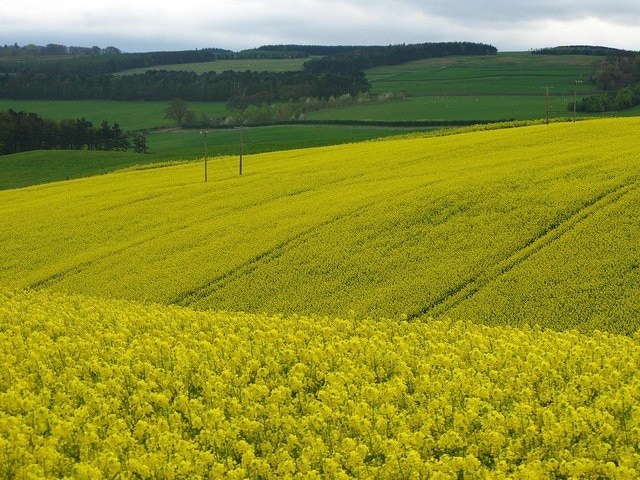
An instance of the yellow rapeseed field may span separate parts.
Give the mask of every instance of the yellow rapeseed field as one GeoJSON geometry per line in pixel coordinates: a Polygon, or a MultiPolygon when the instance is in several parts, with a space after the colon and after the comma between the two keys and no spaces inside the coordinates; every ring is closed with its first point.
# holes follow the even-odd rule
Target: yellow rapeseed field
{"type": "Polygon", "coordinates": [[[0,192],[0,246],[0,283],[16,288],[49,288],[59,291],[247,312],[341,315],[351,309],[360,317],[455,317],[497,325],[534,323],[555,328],[605,329],[620,333],[633,333],[639,328],[640,232],[636,227],[639,210],[637,135],[640,119],[611,119],[467,133],[448,137],[399,139],[245,157],[245,175],[237,177],[237,157],[209,159],[209,182],[203,183],[201,162],[136,171],[0,192]]]}
{"type": "Polygon", "coordinates": [[[244,176],[237,176],[237,157],[209,158],[209,182],[203,182],[201,162],[135,169],[94,177],[1,192],[0,199],[0,478],[149,479],[351,479],[640,479],[640,153],[637,146],[640,119],[610,119],[475,132],[433,138],[415,137],[244,157],[244,176]]]}
{"type": "Polygon", "coordinates": [[[538,328],[490,327],[451,321],[406,322],[350,318],[236,314],[37,291],[24,292],[1,289],[0,296],[0,478],[156,479],[186,478],[273,479],[277,478],[482,479],[606,478],[635,480],[640,474],[640,337],[543,330],[538,328]]]}

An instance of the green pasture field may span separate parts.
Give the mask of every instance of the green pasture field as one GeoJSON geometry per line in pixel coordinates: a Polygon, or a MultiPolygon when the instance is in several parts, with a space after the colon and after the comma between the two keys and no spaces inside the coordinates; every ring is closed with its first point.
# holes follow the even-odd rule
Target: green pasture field
{"type": "Polygon", "coordinates": [[[550,87],[551,94],[560,95],[572,95],[575,89],[579,95],[587,95],[596,92],[595,85],[589,82],[594,63],[602,58],[584,55],[535,55],[525,52],[508,52],[487,56],[457,56],[422,60],[394,66],[381,67],[370,69],[365,72],[373,88],[372,93],[398,92],[403,91],[410,95],[540,95],[546,87],[550,87]]]}
{"type": "MultiPolygon", "coordinates": [[[[431,120],[469,120],[488,121],[513,119],[526,120],[546,117],[546,101],[545,94],[535,96],[509,96],[501,95],[481,96],[450,96],[444,95],[411,97],[398,101],[377,104],[359,105],[330,110],[324,110],[308,114],[306,118],[316,120],[357,120],[408,121],[431,120]]],[[[549,105],[550,117],[564,117],[573,113],[566,109],[568,104],[573,101],[573,97],[567,96],[559,97],[550,97],[549,105]]]]}
{"type": "Polygon", "coordinates": [[[98,175],[143,163],[142,155],[129,152],[113,152],[50,150],[48,151],[32,151],[0,156],[0,190],[18,188],[31,185],[62,181],[77,178],[98,175]]]}
{"type": "Polygon", "coordinates": [[[401,65],[373,68],[365,72],[372,85],[372,94],[403,93],[408,96],[404,100],[382,104],[359,105],[310,113],[307,118],[317,120],[339,119],[396,121],[405,120],[489,120],[512,119],[524,120],[547,117],[547,87],[549,94],[549,117],[563,117],[572,114],[568,107],[577,99],[596,93],[595,85],[588,80],[594,64],[600,57],[575,55],[567,56],[533,55],[527,52],[509,52],[488,56],[460,56],[430,59],[406,63],[401,65]]]}
{"type": "Polygon", "coordinates": [[[132,69],[121,72],[121,74],[137,74],[144,73],[149,70],[186,71],[192,71],[199,74],[203,73],[212,72],[221,73],[225,71],[255,71],[260,72],[264,71],[275,72],[295,71],[302,70],[305,62],[309,61],[311,57],[306,58],[284,59],[241,59],[219,60],[211,62],[207,62],[180,64],[165,65],[132,69]]]}
{"type": "MultiPolygon", "coordinates": [[[[105,119],[110,123],[117,122],[126,131],[150,129],[154,128],[175,126],[173,122],[164,118],[168,102],[162,102],[90,100],[62,101],[32,100],[14,100],[0,99],[0,110],[12,109],[16,111],[34,112],[44,118],[49,118],[55,120],[85,118],[97,126],[105,119]]],[[[189,108],[199,115],[203,114],[214,117],[225,117],[228,113],[224,102],[188,102],[189,108]]]]}
{"type": "MultiPolygon", "coordinates": [[[[0,190],[16,188],[101,174],[137,165],[167,162],[198,161],[204,157],[205,149],[204,138],[197,129],[165,129],[147,134],[148,154],[138,154],[131,152],[63,151],[38,151],[0,156],[0,190]]],[[[406,133],[429,130],[422,128],[399,128],[309,125],[284,125],[247,128],[242,129],[243,153],[250,154],[356,142],[406,133]]],[[[239,155],[241,135],[239,129],[210,129],[207,136],[207,155],[214,166],[217,157],[227,155],[239,155]]]]}
{"type": "MultiPolygon", "coordinates": [[[[242,129],[243,152],[247,154],[349,143],[426,130],[425,128],[407,128],[313,125],[281,125],[277,126],[251,127],[242,129]]],[[[189,129],[177,129],[151,133],[148,137],[151,156],[160,160],[191,159],[203,157],[204,139],[199,130],[189,129]]],[[[208,130],[207,147],[209,156],[238,154],[241,138],[240,128],[208,130]]]]}
{"type": "MultiPolygon", "coordinates": [[[[546,115],[546,99],[544,94],[539,96],[433,96],[411,97],[403,100],[379,104],[359,105],[330,110],[324,110],[308,114],[307,119],[314,120],[403,121],[438,120],[458,120],[462,117],[466,120],[486,121],[505,120],[523,120],[544,119],[546,115]]],[[[574,96],[549,96],[549,118],[573,117],[573,112],[569,107],[573,104],[574,96]]],[[[640,107],[635,107],[621,112],[591,113],[577,113],[576,118],[603,117],[621,117],[636,116],[640,114],[640,107]]]]}

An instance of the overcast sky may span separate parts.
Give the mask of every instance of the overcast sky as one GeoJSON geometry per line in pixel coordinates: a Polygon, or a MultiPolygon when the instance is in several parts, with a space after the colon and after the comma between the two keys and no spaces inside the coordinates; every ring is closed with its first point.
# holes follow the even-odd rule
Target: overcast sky
{"type": "Polygon", "coordinates": [[[351,0],[156,0],[68,0],[61,2],[50,0],[0,0],[0,44],[41,44],[54,43],[71,46],[115,46],[125,52],[189,49],[215,47],[237,51],[267,44],[378,45],[448,41],[472,41],[492,44],[501,51],[527,50],[549,46],[582,44],[607,46],[640,51],[640,1],[636,0],[351,0]]]}

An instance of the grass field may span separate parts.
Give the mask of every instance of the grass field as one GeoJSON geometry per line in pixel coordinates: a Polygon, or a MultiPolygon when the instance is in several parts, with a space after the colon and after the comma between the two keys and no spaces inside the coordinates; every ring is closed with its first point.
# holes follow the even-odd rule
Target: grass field
{"type": "MultiPolygon", "coordinates": [[[[243,153],[256,153],[349,143],[397,135],[409,132],[418,132],[428,130],[427,128],[408,128],[313,125],[281,125],[273,126],[242,128],[243,153]]],[[[160,160],[187,159],[200,158],[204,156],[204,140],[199,130],[188,129],[164,132],[155,132],[148,137],[152,156],[160,160]]],[[[207,142],[209,156],[231,155],[238,154],[241,140],[241,131],[237,128],[232,129],[213,129],[208,131],[207,142]]]]}
{"type": "MultiPolygon", "coordinates": [[[[401,101],[367,105],[361,105],[316,112],[307,115],[307,119],[320,120],[406,121],[435,120],[455,121],[461,117],[479,122],[501,120],[527,120],[544,119],[547,115],[547,102],[544,94],[537,96],[503,96],[499,95],[485,96],[426,96],[410,97],[401,101]]],[[[551,96],[549,100],[549,118],[565,118],[574,116],[573,111],[566,108],[573,103],[573,96],[551,96]]],[[[636,116],[640,115],[640,106],[618,112],[594,114],[577,113],[576,118],[636,116]]]]}
{"type": "MultiPolygon", "coordinates": [[[[204,138],[199,130],[183,129],[169,129],[151,132],[147,137],[149,154],[137,154],[129,152],[61,151],[36,151],[10,155],[0,156],[0,190],[89,176],[105,173],[136,165],[152,164],[160,162],[185,162],[202,161],[205,154],[204,138]]],[[[245,154],[304,148],[355,142],[397,135],[402,133],[428,130],[421,128],[397,128],[317,125],[311,126],[298,125],[294,126],[269,126],[244,129],[242,133],[242,147],[245,154]]],[[[224,155],[239,155],[241,138],[239,129],[214,129],[209,131],[207,138],[207,154],[211,162],[224,155]]]]}
{"type": "Polygon", "coordinates": [[[402,65],[367,69],[366,74],[372,85],[372,93],[404,93],[409,97],[403,101],[376,105],[355,106],[310,114],[308,118],[317,120],[336,119],[381,120],[393,121],[406,120],[448,120],[463,119],[484,120],[545,118],[547,114],[547,86],[549,90],[549,101],[548,112],[550,117],[562,117],[572,114],[568,107],[576,98],[595,93],[595,86],[588,81],[594,63],[598,59],[591,56],[554,56],[534,55],[524,52],[507,52],[491,56],[455,57],[437,58],[407,63],[402,65]]]}
{"type": "Polygon", "coordinates": [[[227,60],[220,60],[212,62],[205,62],[185,64],[165,65],[148,68],[141,68],[126,70],[120,74],[135,74],[144,73],[148,70],[187,71],[192,71],[199,74],[209,72],[221,73],[228,70],[235,71],[255,71],[259,72],[266,71],[274,72],[295,71],[303,69],[303,64],[311,58],[287,59],[249,59],[227,60]]]}
{"type": "MultiPolygon", "coordinates": [[[[546,117],[546,100],[544,94],[536,96],[513,96],[491,95],[479,96],[465,95],[457,96],[447,95],[410,97],[401,101],[377,104],[355,106],[316,112],[309,114],[307,118],[315,120],[373,120],[394,121],[445,120],[450,121],[460,119],[483,121],[494,120],[521,119],[537,119],[546,117]]],[[[556,97],[550,99],[549,110],[550,117],[564,117],[572,115],[566,107],[573,97],[556,97]]]]}
{"type": "Polygon", "coordinates": [[[82,177],[87,177],[105,173],[142,163],[140,154],[117,152],[98,152],[86,151],[32,151],[9,155],[0,156],[0,190],[7,189],[19,188],[31,185],[67,180],[82,177]]]}
{"type": "MultiPolygon", "coordinates": [[[[104,119],[110,123],[117,122],[124,131],[141,130],[174,126],[173,122],[164,118],[168,102],[152,102],[134,101],[130,102],[93,100],[64,101],[14,100],[0,99],[0,110],[12,109],[16,111],[34,112],[44,118],[48,118],[59,121],[63,119],[76,119],[84,117],[98,127],[104,119]]],[[[224,117],[227,113],[226,105],[221,102],[189,102],[189,108],[199,115],[203,114],[214,117],[224,117]]]]}
{"type": "Polygon", "coordinates": [[[409,95],[540,95],[546,87],[551,87],[553,95],[572,95],[575,89],[581,95],[595,92],[595,86],[588,81],[594,64],[602,57],[579,56],[533,55],[527,52],[504,52],[496,55],[486,56],[459,56],[429,59],[402,64],[397,66],[372,68],[366,71],[367,76],[372,84],[374,93],[395,92],[404,91],[409,95]],[[576,84],[576,80],[582,81],[576,84]]]}

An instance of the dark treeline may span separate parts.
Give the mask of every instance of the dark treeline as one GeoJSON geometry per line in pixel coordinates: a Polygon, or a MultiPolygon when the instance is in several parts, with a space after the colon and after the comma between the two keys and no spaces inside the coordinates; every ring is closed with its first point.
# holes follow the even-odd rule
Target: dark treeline
{"type": "Polygon", "coordinates": [[[131,149],[139,153],[147,153],[146,138],[139,133],[124,133],[117,123],[109,124],[106,120],[101,123],[100,127],[94,127],[92,123],[84,118],[75,120],[63,120],[59,122],[48,119],[44,119],[34,113],[16,112],[12,110],[0,111],[0,155],[3,155],[34,150],[59,149],[78,150],[83,149],[108,151],[112,150],[125,151],[131,149]]]}
{"type": "MultiPolygon", "coordinates": [[[[640,83],[632,87],[625,87],[610,91],[605,92],[580,99],[575,106],[576,111],[581,112],[588,112],[595,113],[602,112],[619,111],[639,105],[640,105],[640,83]]],[[[574,109],[574,103],[569,103],[568,108],[570,111],[574,109]]]]}
{"type": "Polygon", "coordinates": [[[629,53],[608,55],[603,62],[597,64],[592,75],[592,79],[600,90],[609,91],[630,86],[640,82],[640,54],[629,53]]]}
{"type": "MultiPolygon", "coordinates": [[[[205,51],[214,51],[225,58],[261,58],[265,57],[274,58],[302,58],[310,56],[323,56],[355,49],[359,46],[339,46],[317,45],[280,44],[276,45],[265,45],[255,48],[234,52],[230,50],[213,48],[206,48],[201,50],[148,52],[148,54],[170,60],[176,54],[180,56],[205,51]]],[[[15,58],[54,57],[87,55],[92,56],[117,54],[124,56],[131,56],[148,55],[137,53],[124,53],[118,48],[111,46],[104,48],[96,46],[89,47],[75,46],[68,46],[50,43],[44,46],[32,44],[21,46],[17,44],[0,46],[0,58],[15,58]]]]}
{"type": "Polygon", "coordinates": [[[313,73],[328,72],[350,73],[374,67],[400,64],[405,62],[429,58],[459,55],[490,55],[498,53],[496,47],[485,44],[465,42],[443,42],[439,43],[429,43],[402,45],[356,47],[311,60],[305,63],[305,70],[313,73]]]}
{"type": "MultiPolygon", "coordinates": [[[[575,107],[577,111],[586,112],[595,112],[618,111],[640,105],[640,54],[628,52],[617,52],[606,57],[603,62],[598,63],[595,67],[591,79],[603,93],[583,98],[575,107]]],[[[574,108],[573,104],[569,104],[569,110],[574,108]]]]}
{"type": "Polygon", "coordinates": [[[328,55],[358,48],[353,46],[276,45],[267,45],[238,52],[215,48],[178,51],[163,51],[140,53],[124,53],[115,47],[81,47],[50,44],[45,46],[29,45],[20,47],[16,45],[0,47],[0,73],[25,73],[55,75],[82,75],[115,73],[134,68],[150,68],[162,65],[206,62],[229,59],[264,59],[307,58],[311,56],[328,55]]]}
{"type": "Polygon", "coordinates": [[[255,49],[243,50],[239,52],[232,52],[225,55],[221,55],[219,59],[279,59],[302,58],[307,58],[311,56],[319,56],[328,55],[338,52],[352,50],[357,47],[349,46],[335,46],[291,45],[266,45],[255,49]]]}
{"type": "Polygon", "coordinates": [[[312,45],[299,45],[291,44],[289,45],[265,45],[253,50],[246,50],[236,53],[236,57],[241,58],[254,55],[250,58],[261,58],[265,56],[271,56],[271,58],[305,58],[311,56],[323,56],[355,50],[360,47],[354,46],[334,46],[312,45]]]}
{"type": "Polygon", "coordinates": [[[120,54],[121,52],[118,48],[111,46],[104,48],[96,46],[88,47],[72,46],[68,46],[52,43],[42,46],[31,44],[24,46],[19,46],[17,43],[13,45],[5,45],[0,48],[0,58],[5,57],[14,58],[30,58],[42,56],[45,57],[57,56],[55,57],[70,55],[74,56],[79,55],[90,55],[94,56],[108,54],[120,54]]]}
{"type": "Polygon", "coordinates": [[[142,53],[116,53],[92,55],[71,55],[67,58],[52,60],[45,57],[23,61],[16,60],[0,62],[0,73],[62,75],[85,75],[108,74],[134,68],[151,68],[159,65],[193,63],[213,61],[223,58],[228,58],[233,52],[213,48],[209,49],[142,53]]]}
{"type": "Polygon", "coordinates": [[[533,50],[531,54],[548,55],[581,55],[604,56],[623,53],[632,53],[630,52],[610,47],[583,45],[572,45],[570,46],[564,46],[550,47],[533,50]]]}
{"type": "Polygon", "coordinates": [[[311,96],[318,97],[328,97],[369,91],[370,85],[363,73],[359,72],[347,74],[335,73],[313,74],[306,72],[242,72],[226,71],[222,73],[209,72],[199,75],[193,72],[151,70],[143,74],[119,76],[107,75],[72,75],[10,74],[0,75],[0,89],[4,98],[17,99],[52,100],[94,99],[115,100],[167,100],[178,97],[191,101],[228,101],[251,104],[294,99],[311,96]]]}

